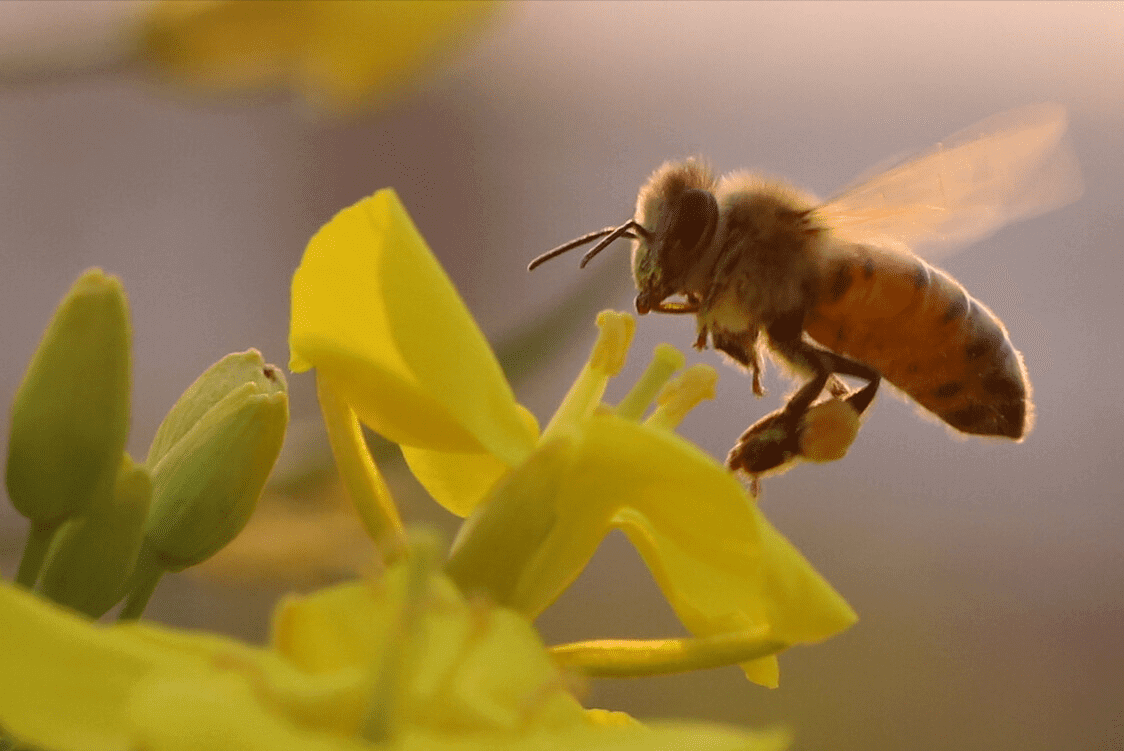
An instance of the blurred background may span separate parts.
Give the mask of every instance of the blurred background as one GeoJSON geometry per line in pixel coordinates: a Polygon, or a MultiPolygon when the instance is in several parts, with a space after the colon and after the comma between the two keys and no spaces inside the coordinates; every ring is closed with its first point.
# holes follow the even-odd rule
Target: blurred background
{"type": "MultiPolygon", "coordinates": [[[[58,300],[81,271],[94,264],[121,276],[130,296],[135,334],[133,453],[142,457],[163,414],[198,373],[226,352],[257,346],[272,363],[287,364],[288,282],[310,235],[336,211],[381,187],[394,186],[493,343],[510,342],[526,322],[565,305],[577,322],[550,329],[546,359],[507,361],[530,374],[516,383],[518,396],[544,421],[563,394],[593,342],[592,312],[603,307],[633,309],[624,246],[579,272],[576,257],[559,259],[528,276],[526,261],[565,240],[630,217],[639,183],[666,158],[703,153],[720,170],[755,167],[827,196],[884,158],[926,147],[989,114],[1043,100],[1066,104],[1087,190],[1079,203],[1006,229],[940,264],[1001,317],[1028,363],[1037,407],[1036,427],[1024,444],[961,439],[884,391],[845,461],[801,467],[764,483],[763,510],[861,614],[856,627],[825,644],[783,654],[780,689],[753,686],[734,668],[643,681],[595,682],[585,702],[646,717],[678,716],[793,727],[798,749],[1124,749],[1124,406],[1115,381],[1124,365],[1124,5],[1116,3],[577,3],[553,1],[501,5],[489,24],[439,67],[376,107],[343,118],[320,115],[285,96],[197,97],[124,67],[107,65],[140,6],[127,3],[6,3],[0,10],[0,56],[21,64],[0,86],[0,393],[9,400],[58,300]]],[[[596,637],[651,637],[680,634],[679,626],[635,552],[616,535],[608,539],[582,577],[538,622],[548,643],[596,637]]],[[[754,400],[747,379],[711,352],[690,352],[694,324],[684,316],[640,319],[633,359],[610,399],[636,380],[653,345],[665,340],[720,369],[719,397],[692,412],[680,431],[719,458],[748,424],[775,408],[790,385],[770,370],[765,399],[754,400]]],[[[151,617],[263,639],[280,584],[175,576],[157,590],[151,617]]],[[[291,376],[296,454],[318,445],[312,378],[291,376]]],[[[390,465],[405,517],[453,531],[456,525],[390,465]]],[[[0,567],[11,575],[26,531],[24,519],[0,508],[0,567]]]]}

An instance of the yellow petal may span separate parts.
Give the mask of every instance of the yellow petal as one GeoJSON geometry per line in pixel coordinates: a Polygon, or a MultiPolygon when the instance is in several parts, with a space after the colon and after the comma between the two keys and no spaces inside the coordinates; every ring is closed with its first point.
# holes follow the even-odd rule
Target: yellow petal
{"type": "Polygon", "coordinates": [[[335,0],[295,0],[281,3],[274,0],[194,1],[179,0],[157,4],[147,21],[143,43],[145,58],[165,74],[195,89],[231,90],[289,85],[304,94],[309,101],[330,110],[346,110],[402,87],[428,63],[479,26],[495,7],[493,3],[467,1],[359,2],[335,0]]]}
{"type": "MultiPolygon", "coordinates": [[[[636,546],[674,610],[688,629],[701,636],[739,632],[760,632],[788,644],[818,642],[850,626],[857,619],[851,608],[783,536],[772,527],[734,478],[701,452],[672,435],[642,437],[633,425],[605,422],[591,428],[587,439],[592,450],[609,443],[617,444],[618,459],[624,467],[632,464],[627,456],[621,456],[620,442],[625,441],[636,452],[635,462],[646,462],[651,480],[637,483],[638,491],[621,499],[623,507],[614,520],[636,546]]],[[[771,657],[743,664],[749,678],[764,685],[776,686],[775,659],[771,657]]]]}
{"type": "Polygon", "coordinates": [[[118,750],[124,748],[166,749],[164,742],[150,744],[142,739],[162,737],[160,728],[146,725],[149,719],[170,726],[184,720],[177,712],[195,712],[190,722],[221,722],[217,717],[205,718],[201,706],[231,717],[248,717],[265,712],[295,728],[333,732],[355,727],[364,706],[366,682],[362,673],[342,671],[325,677],[300,672],[273,653],[220,636],[198,632],[182,632],[141,623],[106,626],[93,623],[21,589],[0,584],[0,716],[0,728],[30,746],[71,751],[118,750]],[[166,705],[161,714],[137,715],[135,702],[145,696],[149,687],[169,680],[191,690],[193,708],[181,702],[166,705]],[[262,709],[245,714],[226,705],[207,703],[213,681],[242,683],[262,709]]]}
{"type": "MultiPolygon", "coordinates": [[[[761,544],[739,556],[707,556],[698,549],[688,549],[663,527],[656,528],[651,520],[635,510],[626,510],[617,522],[643,557],[668,600],[688,630],[703,636],[764,628],[774,638],[790,645],[822,641],[852,625],[857,617],[844,600],[757,511],[761,544]]],[[[741,664],[750,680],[769,687],[777,686],[778,673],[774,656],[741,664]]]]}
{"type": "Polygon", "coordinates": [[[484,452],[465,453],[440,451],[400,446],[403,456],[412,473],[433,499],[449,511],[461,517],[466,517],[477,507],[488,491],[501,478],[512,469],[492,455],[484,452]]]}
{"type": "MultiPolygon", "coordinates": [[[[295,83],[308,100],[329,110],[346,110],[365,100],[375,99],[408,83],[423,69],[481,26],[491,15],[497,4],[481,0],[416,0],[392,3],[357,3],[350,0],[336,0],[331,11],[320,11],[329,16],[307,40],[295,83]]],[[[323,0],[314,0],[311,5],[319,5],[323,0]]]]}
{"type": "Polygon", "coordinates": [[[790,745],[791,735],[783,730],[751,731],[729,726],[682,721],[659,721],[653,722],[577,726],[508,735],[444,735],[416,731],[405,734],[397,748],[406,751],[649,751],[656,749],[688,749],[692,751],[781,751],[790,745]]]}
{"type": "Polygon", "coordinates": [[[371,624],[383,625],[390,613],[388,600],[376,597],[369,583],[351,583],[323,589],[306,596],[289,595],[281,600],[274,612],[271,641],[272,648],[303,671],[317,673],[329,672],[355,665],[366,665],[371,659],[376,646],[371,624]]]}
{"type": "Polygon", "coordinates": [[[357,738],[345,738],[307,730],[296,725],[262,699],[255,686],[236,672],[216,672],[200,676],[159,675],[141,682],[134,693],[129,714],[137,729],[132,747],[165,751],[219,751],[236,748],[246,751],[361,751],[370,747],[357,738]]]}
{"type": "Polygon", "coordinates": [[[398,444],[456,452],[489,452],[512,467],[529,452],[535,437],[528,434],[513,395],[491,350],[442,268],[434,258],[393,191],[384,190],[339,213],[313,238],[293,279],[290,345],[294,372],[314,367],[330,379],[341,397],[366,425],[398,444]]]}
{"type": "Polygon", "coordinates": [[[162,651],[126,638],[111,630],[95,630],[86,620],[49,604],[27,591],[0,584],[0,684],[0,726],[15,737],[38,747],[95,751],[131,748],[131,725],[123,712],[134,684],[161,664],[162,651]]]}
{"type": "Polygon", "coordinates": [[[340,585],[305,597],[288,597],[275,614],[272,641],[276,649],[304,670],[320,673],[340,670],[350,665],[370,665],[387,650],[405,650],[409,658],[398,726],[405,733],[411,728],[443,733],[513,733],[585,723],[583,710],[572,696],[528,621],[509,610],[466,602],[447,579],[435,577],[420,620],[408,633],[395,632],[395,619],[405,591],[402,566],[394,568],[377,584],[340,585]]]}

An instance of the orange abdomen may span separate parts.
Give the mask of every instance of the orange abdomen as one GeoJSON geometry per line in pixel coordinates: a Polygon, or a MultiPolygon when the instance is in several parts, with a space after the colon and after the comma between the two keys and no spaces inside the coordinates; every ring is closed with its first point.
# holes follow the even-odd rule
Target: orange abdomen
{"type": "Polygon", "coordinates": [[[1029,385],[1024,365],[997,316],[969,295],[953,278],[913,256],[872,246],[836,246],[821,278],[817,303],[807,316],[804,330],[826,348],[875,368],[892,384],[957,430],[967,433],[1021,438],[1029,428],[1029,385]]]}

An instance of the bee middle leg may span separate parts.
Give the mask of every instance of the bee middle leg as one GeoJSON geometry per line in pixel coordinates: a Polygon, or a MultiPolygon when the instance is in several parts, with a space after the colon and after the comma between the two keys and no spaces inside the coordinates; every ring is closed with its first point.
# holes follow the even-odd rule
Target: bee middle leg
{"type": "Polygon", "coordinates": [[[876,370],[858,362],[803,342],[800,344],[808,349],[802,354],[814,363],[812,378],[799,389],[786,403],[784,410],[798,420],[805,413],[826,387],[832,396],[839,397],[849,394],[845,400],[861,415],[873,401],[882,377],[876,370]],[[867,381],[866,385],[851,394],[838,379],[837,375],[857,377],[867,381]]]}
{"type": "Polygon", "coordinates": [[[767,328],[772,349],[798,371],[812,374],[810,379],[786,403],[784,411],[795,419],[799,420],[826,387],[833,396],[840,397],[849,392],[836,375],[850,376],[866,380],[868,384],[846,399],[861,415],[868,408],[877,392],[882,375],[873,368],[812,344],[803,338],[803,315],[784,317],[767,328]]]}

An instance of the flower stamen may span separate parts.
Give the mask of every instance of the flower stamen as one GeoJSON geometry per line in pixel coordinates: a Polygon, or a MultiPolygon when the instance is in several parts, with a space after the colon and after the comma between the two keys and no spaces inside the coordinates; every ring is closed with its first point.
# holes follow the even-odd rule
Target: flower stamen
{"type": "Polygon", "coordinates": [[[657,408],[645,422],[647,426],[659,429],[674,430],[689,412],[703,400],[714,398],[718,375],[714,368],[706,365],[698,364],[690,367],[675,379],[666,384],[657,399],[657,408]]]}
{"type": "Polygon", "coordinates": [[[544,431],[544,437],[568,426],[573,426],[591,415],[600,403],[610,378],[618,374],[624,365],[635,328],[635,319],[629,314],[606,310],[598,314],[596,321],[599,331],[599,336],[591,352],[590,357],[544,431]]]}
{"type": "Polygon", "coordinates": [[[685,365],[685,356],[671,345],[664,343],[655,348],[653,358],[645,372],[629,392],[613,411],[622,418],[636,421],[640,419],[671,377],[685,365]]]}
{"type": "Polygon", "coordinates": [[[701,670],[741,663],[775,654],[789,645],[762,629],[757,631],[739,632],[692,638],[640,640],[595,640],[560,645],[549,648],[552,657],[562,666],[592,678],[610,678],[643,677],[701,670]]]}

